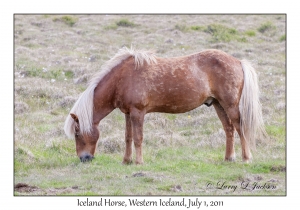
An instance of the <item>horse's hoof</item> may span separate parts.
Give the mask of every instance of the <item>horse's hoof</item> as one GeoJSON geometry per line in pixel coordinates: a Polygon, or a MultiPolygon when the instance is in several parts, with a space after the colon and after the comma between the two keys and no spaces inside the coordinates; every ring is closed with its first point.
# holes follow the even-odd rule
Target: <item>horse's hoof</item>
{"type": "Polygon", "coordinates": [[[252,163],[252,159],[243,159],[243,162],[247,164],[248,164],[252,163]]]}
{"type": "Polygon", "coordinates": [[[228,157],[230,158],[225,158],[225,161],[228,162],[235,162],[235,157],[228,157]]]}
{"type": "Polygon", "coordinates": [[[122,164],[125,165],[129,165],[133,163],[132,160],[123,160],[122,164]]]}
{"type": "Polygon", "coordinates": [[[235,154],[233,154],[228,157],[229,156],[226,157],[225,155],[225,161],[230,162],[235,162],[236,158],[235,154]]]}
{"type": "Polygon", "coordinates": [[[252,162],[252,156],[250,152],[250,155],[246,156],[243,156],[243,162],[247,164],[253,163],[252,162]]]}

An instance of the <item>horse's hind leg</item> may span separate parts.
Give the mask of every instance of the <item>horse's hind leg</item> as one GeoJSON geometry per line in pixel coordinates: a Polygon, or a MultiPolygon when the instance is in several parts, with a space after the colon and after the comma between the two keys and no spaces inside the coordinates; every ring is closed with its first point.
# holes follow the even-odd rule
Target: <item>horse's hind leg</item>
{"type": "Polygon", "coordinates": [[[226,112],[227,114],[231,120],[233,124],[239,135],[241,143],[242,149],[242,153],[243,161],[247,163],[252,161],[252,157],[249,144],[244,137],[244,135],[242,135],[240,124],[240,114],[238,106],[232,106],[228,108],[227,107],[226,112]]]}
{"type": "Polygon", "coordinates": [[[129,114],[125,114],[126,123],[125,138],[125,143],[126,145],[125,152],[123,160],[123,164],[128,164],[132,163],[132,129],[130,116],[129,114]]]}
{"type": "Polygon", "coordinates": [[[226,146],[225,161],[235,161],[234,139],[234,132],[235,130],[231,120],[230,119],[223,108],[219,103],[219,102],[215,100],[213,103],[213,105],[216,111],[218,116],[221,121],[226,134],[226,146]]]}

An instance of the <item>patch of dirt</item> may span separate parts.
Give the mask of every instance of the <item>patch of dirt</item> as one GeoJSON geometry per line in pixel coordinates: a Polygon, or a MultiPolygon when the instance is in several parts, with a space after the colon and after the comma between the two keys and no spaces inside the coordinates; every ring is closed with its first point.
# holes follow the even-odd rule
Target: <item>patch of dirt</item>
{"type": "Polygon", "coordinates": [[[173,186],[169,189],[174,192],[179,192],[183,191],[182,187],[179,185],[174,185],[176,186],[173,186]]]}
{"type": "Polygon", "coordinates": [[[47,189],[45,194],[48,195],[54,195],[69,194],[75,194],[79,189],[79,187],[78,186],[74,186],[72,187],[67,187],[57,188],[53,188],[47,189]]]}
{"type": "Polygon", "coordinates": [[[29,105],[24,102],[15,102],[14,106],[15,110],[16,115],[17,114],[20,114],[28,111],[29,109],[29,105]]]}
{"type": "Polygon", "coordinates": [[[27,184],[23,183],[19,183],[15,185],[14,188],[15,191],[22,193],[27,192],[25,193],[32,192],[39,190],[39,188],[35,186],[31,186],[27,184]]]}
{"type": "Polygon", "coordinates": [[[55,188],[41,189],[35,186],[31,186],[27,184],[23,183],[17,183],[14,187],[14,191],[20,193],[20,195],[54,195],[71,194],[75,194],[80,190],[79,187],[80,186],[65,187],[59,188],[55,188]]]}
{"type": "Polygon", "coordinates": [[[60,102],[60,104],[59,102],[60,107],[65,108],[70,107],[76,102],[77,98],[71,96],[67,96],[63,98],[60,102]]]}
{"type": "Polygon", "coordinates": [[[274,166],[269,170],[272,172],[286,172],[286,166],[274,166]]]}
{"type": "Polygon", "coordinates": [[[134,177],[142,177],[146,176],[146,174],[141,172],[139,172],[132,175],[134,177]]]}
{"type": "Polygon", "coordinates": [[[255,181],[259,181],[263,180],[263,177],[260,175],[255,175],[254,178],[255,181]]]}

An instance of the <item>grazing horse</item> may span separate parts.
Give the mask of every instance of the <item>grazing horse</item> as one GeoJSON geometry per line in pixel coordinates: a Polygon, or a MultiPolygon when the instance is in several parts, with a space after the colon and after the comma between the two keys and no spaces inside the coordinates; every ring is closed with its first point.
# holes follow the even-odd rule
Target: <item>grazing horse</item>
{"type": "Polygon", "coordinates": [[[245,60],[239,60],[221,51],[212,49],[181,57],[165,58],[157,57],[154,52],[122,48],[115,56],[103,65],[101,71],[92,78],[87,88],[81,95],[71,110],[65,122],[64,130],[68,137],[75,137],[77,154],[82,162],[88,161],[93,159],[99,136],[98,126],[100,121],[115,109],[118,108],[125,114],[126,122],[125,142],[126,146],[123,163],[128,164],[132,162],[132,140],[134,144],[136,153],[136,164],[143,164],[142,148],[144,115],[153,112],[176,113],[184,113],[194,109],[203,104],[209,106],[213,105],[221,121],[226,134],[226,144],[225,161],[235,161],[234,138],[234,131],[238,132],[240,138],[242,150],[242,157],[245,162],[251,161],[252,157],[250,149],[258,135],[265,134],[258,88],[257,76],[252,66],[245,60]]]}

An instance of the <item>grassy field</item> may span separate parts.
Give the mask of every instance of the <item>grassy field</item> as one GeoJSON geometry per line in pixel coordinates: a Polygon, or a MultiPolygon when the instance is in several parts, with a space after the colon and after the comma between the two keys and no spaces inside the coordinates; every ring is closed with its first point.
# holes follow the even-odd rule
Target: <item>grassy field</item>
{"type": "Polygon", "coordinates": [[[15,15],[14,36],[15,113],[14,140],[14,173],[15,195],[286,195],[286,189],[286,44],[286,20],[284,15],[15,15]],[[252,151],[254,159],[250,165],[242,162],[239,138],[236,134],[236,149],[237,161],[233,163],[224,162],[225,146],[225,134],[214,108],[203,106],[184,114],[175,115],[160,113],[153,113],[146,115],[144,133],[144,165],[121,165],[124,150],[125,116],[117,109],[100,122],[100,140],[94,161],[82,164],[76,155],[74,139],[68,139],[63,132],[65,118],[80,94],[87,86],[87,82],[95,72],[99,71],[102,65],[122,47],[131,47],[155,50],[158,56],[165,57],[186,55],[210,48],[220,49],[240,59],[244,58],[252,62],[258,73],[266,129],[270,137],[270,142],[258,142],[256,151],[252,151]]]}

